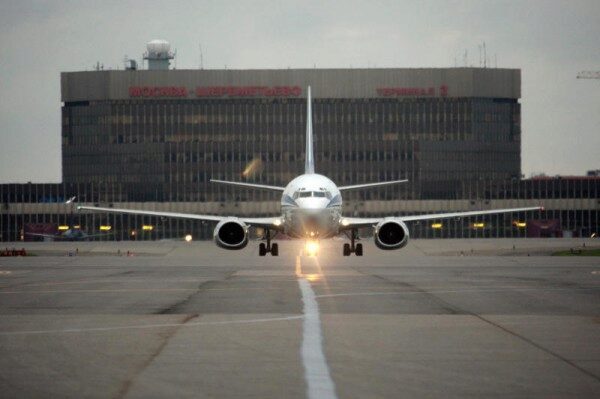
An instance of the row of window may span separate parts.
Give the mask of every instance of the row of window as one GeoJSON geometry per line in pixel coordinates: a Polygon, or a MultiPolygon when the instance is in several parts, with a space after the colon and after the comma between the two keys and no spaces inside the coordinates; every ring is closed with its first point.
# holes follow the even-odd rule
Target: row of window
{"type": "MultiPolygon", "coordinates": [[[[81,135],[91,134],[98,135],[97,140],[103,140],[102,135],[113,135],[116,142],[158,142],[171,141],[170,136],[181,135],[182,130],[192,140],[200,140],[221,135],[240,134],[243,138],[250,134],[285,135],[303,130],[306,117],[305,105],[301,103],[280,105],[240,104],[233,101],[219,103],[199,103],[195,102],[174,104],[167,102],[150,103],[137,105],[124,105],[114,101],[108,111],[106,105],[98,105],[103,113],[89,109],[95,107],[64,107],[63,112],[63,135],[72,141],[81,135]]],[[[364,138],[366,131],[370,134],[384,134],[391,131],[401,135],[417,134],[434,139],[453,138],[454,134],[473,135],[472,122],[490,126],[491,132],[503,128],[518,133],[519,113],[519,103],[497,103],[475,99],[456,102],[415,102],[365,103],[351,106],[347,104],[333,102],[315,107],[313,121],[321,134],[327,136],[333,134],[346,135],[354,133],[364,138]]]]}
{"type": "MultiPolygon", "coordinates": [[[[63,136],[63,145],[70,146],[86,146],[102,144],[174,143],[236,142],[241,141],[282,141],[286,142],[292,140],[301,141],[302,137],[298,134],[292,134],[286,131],[259,132],[247,134],[237,132],[212,134],[194,133],[156,134],[126,134],[120,133],[106,134],[90,131],[84,132],[74,129],[75,134],[67,134],[63,136]]],[[[450,135],[430,132],[412,133],[405,132],[367,133],[358,133],[345,132],[331,137],[321,133],[315,138],[317,142],[322,141],[329,142],[341,139],[349,140],[384,141],[400,141],[423,140],[432,141],[471,140],[491,142],[502,141],[513,141],[516,137],[509,137],[508,133],[503,134],[483,132],[476,138],[474,134],[466,132],[450,135]]],[[[501,127],[498,131],[505,130],[501,127]]]]}

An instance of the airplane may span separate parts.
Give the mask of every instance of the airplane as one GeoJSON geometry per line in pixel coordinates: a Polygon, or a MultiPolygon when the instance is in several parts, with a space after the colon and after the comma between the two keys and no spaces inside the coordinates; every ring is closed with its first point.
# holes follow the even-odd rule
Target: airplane
{"type": "MultiPolygon", "coordinates": [[[[51,239],[54,241],[88,241],[95,237],[103,237],[108,236],[113,234],[111,233],[88,234],[84,231],[74,224],[74,220],[72,210],[69,219],[69,223],[67,229],[60,233],[54,234],[35,233],[29,232],[25,232],[24,234],[29,236],[36,237],[41,237],[45,239],[51,239]]],[[[75,201],[77,197],[72,197],[65,202],[66,205],[72,205],[75,201]]]]}
{"type": "Polygon", "coordinates": [[[446,213],[368,218],[348,217],[342,215],[342,192],[404,183],[408,180],[399,180],[342,186],[338,187],[333,181],[323,175],[315,173],[313,142],[311,90],[309,85],[307,92],[307,118],[305,144],[305,173],[296,177],[284,187],[242,182],[211,179],[210,182],[232,186],[281,192],[281,213],[277,216],[257,218],[179,213],[97,207],[93,206],[77,206],[80,210],[190,219],[208,221],[217,223],[213,233],[213,238],[217,246],[230,250],[238,250],[246,247],[249,241],[249,227],[258,227],[264,229],[266,242],[259,243],[259,256],[265,256],[268,252],[273,256],[279,256],[278,244],[271,242],[279,232],[293,238],[307,240],[309,252],[315,252],[318,247],[318,240],[345,234],[350,241],[343,244],[343,256],[363,256],[363,246],[358,242],[358,228],[372,227],[376,247],[385,250],[401,249],[407,245],[410,234],[406,222],[420,221],[515,212],[542,210],[540,206],[517,208],[446,213]]]}
{"type": "Polygon", "coordinates": [[[55,234],[49,234],[37,233],[25,232],[25,235],[52,239],[54,241],[88,241],[95,237],[99,237],[108,236],[112,233],[92,234],[88,234],[84,231],[74,226],[70,225],[68,229],[61,233],[55,234]]]}

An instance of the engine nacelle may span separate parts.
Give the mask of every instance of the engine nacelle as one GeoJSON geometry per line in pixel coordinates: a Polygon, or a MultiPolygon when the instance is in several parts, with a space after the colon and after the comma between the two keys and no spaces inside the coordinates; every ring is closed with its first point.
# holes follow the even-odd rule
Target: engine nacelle
{"type": "Polygon", "coordinates": [[[390,218],[382,221],[374,228],[374,241],[377,247],[384,250],[400,249],[407,245],[409,238],[409,230],[405,223],[397,219],[390,218]]]}
{"type": "Polygon", "coordinates": [[[220,221],[214,229],[213,237],[216,244],[223,249],[236,250],[244,248],[248,243],[248,226],[244,223],[237,219],[232,218],[220,221]]]}

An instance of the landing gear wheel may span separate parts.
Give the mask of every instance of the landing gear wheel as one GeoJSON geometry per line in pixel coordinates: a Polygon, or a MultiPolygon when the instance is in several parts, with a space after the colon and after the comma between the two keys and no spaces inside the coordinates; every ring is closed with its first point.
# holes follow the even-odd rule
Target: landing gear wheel
{"type": "Polygon", "coordinates": [[[344,243],[343,246],[343,256],[349,256],[351,254],[350,245],[348,243],[344,243]]]}
{"type": "Polygon", "coordinates": [[[278,256],[279,253],[278,248],[278,244],[276,243],[271,244],[271,237],[270,230],[266,228],[266,233],[265,237],[266,239],[266,243],[260,243],[259,246],[259,256],[264,256],[268,253],[271,253],[272,256],[278,256]]]}
{"type": "Polygon", "coordinates": [[[357,243],[359,244],[356,244],[355,253],[356,256],[363,256],[363,245],[361,243],[357,243]]]}
{"type": "Polygon", "coordinates": [[[350,256],[350,254],[355,253],[356,256],[363,256],[363,247],[361,243],[355,244],[355,241],[359,239],[358,237],[358,233],[357,229],[352,229],[349,236],[351,243],[344,243],[343,248],[343,256],[350,256]]]}
{"type": "Polygon", "coordinates": [[[259,256],[265,256],[267,252],[267,249],[265,243],[260,243],[259,246],[259,256]]]}

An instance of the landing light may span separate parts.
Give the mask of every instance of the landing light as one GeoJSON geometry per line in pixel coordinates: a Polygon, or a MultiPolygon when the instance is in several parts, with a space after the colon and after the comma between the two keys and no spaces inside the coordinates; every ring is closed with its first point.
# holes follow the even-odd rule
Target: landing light
{"type": "Polygon", "coordinates": [[[191,242],[192,240],[192,236],[191,234],[187,234],[184,239],[185,239],[186,242],[191,242]]]}
{"type": "Polygon", "coordinates": [[[307,241],[305,248],[308,255],[311,256],[315,256],[317,253],[319,249],[319,243],[316,241],[307,241]]]}
{"type": "Polygon", "coordinates": [[[345,219],[343,219],[342,218],[341,223],[344,226],[348,226],[350,224],[349,220],[345,219]]]}
{"type": "Polygon", "coordinates": [[[282,223],[281,219],[276,219],[273,221],[273,225],[276,226],[280,226],[282,223]]]}

